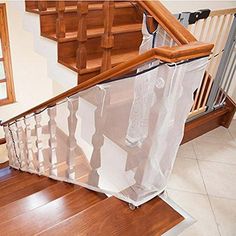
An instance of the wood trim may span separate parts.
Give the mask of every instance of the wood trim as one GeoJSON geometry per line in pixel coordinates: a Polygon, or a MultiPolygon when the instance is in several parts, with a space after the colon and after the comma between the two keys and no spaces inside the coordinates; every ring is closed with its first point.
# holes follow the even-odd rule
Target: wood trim
{"type": "Polygon", "coordinates": [[[7,92],[8,98],[3,100],[0,100],[0,105],[3,105],[15,102],[15,97],[14,88],[13,77],[11,61],[10,48],[9,37],[7,21],[6,4],[2,4],[4,3],[0,4],[0,28],[2,43],[2,47],[3,55],[4,61],[3,59],[4,66],[7,82],[7,92]]]}
{"type": "Polygon", "coordinates": [[[6,139],[5,138],[1,138],[0,141],[0,145],[5,144],[6,143],[6,139]]]}
{"type": "Polygon", "coordinates": [[[231,8],[227,9],[224,9],[212,11],[211,12],[209,16],[211,17],[216,16],[226,15],[231,14],[235,14],[236,12],[236,8],[231,8]]]}
{"type": "Polygon", "coordinates": [[[128,61],[120,64],[107,71],[104,72],[86,81],[81,83],[73,88],[45,102],[41,103],[41,104],[18,115],[2,123],[2,125],[5,125],[32,113],[38,112],[46,107],[56,105],[56,103],[68,97],[73,95],[78,92],[82,91],[112,78],[123,75],[143,64],[151,61],[155,59],[159,59],[166,62],[176,62],[189,59],[197,58],[209,55],[214,45],[212,44],[206,44],[197,42],[188,45],[169,47],[154,48],[140,55],[135,58],[128,61]]]}
{"type": "Polygon", "coordinates": [[[178,45],[182,45],[197,41],[195,37],[174,17],[167,8],[165,8],[163,4],[162,5],[160,1],[138,1],[139,5],[151,15],[164,29],[175,41],[178,45]]]}
{"type": "Polygon", "coordinates": [[[231,122],[236,111],[236,105],[232,100],[231,98],[227,97],[225,106],[209,113],[202,116],[194,120],[187,123],[186,122],[185,128],[184,137],[181,144],[183,144],[196,138],[220,126],[225,126],[223,127],[228,128],[231,122]]]}

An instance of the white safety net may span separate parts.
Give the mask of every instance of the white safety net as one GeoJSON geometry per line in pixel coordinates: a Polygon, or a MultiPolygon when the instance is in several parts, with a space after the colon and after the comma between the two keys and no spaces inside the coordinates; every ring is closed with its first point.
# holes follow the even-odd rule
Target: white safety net
{"type": "MultiPolygon", "coordinates": [[[[140,67],[133,76],[128,76],[98,85],[78,93],[62,101],[55,106],[39,111],[4,127],[5,129],[10,165],[15,168],[30,172],[48,176],[52,178],[77,184],[96,191],[113,195],[136,206],[144,203],[161,193],[165,188],[173,166],[179,146],[183,137],[185,123],[192,105],[194,92],[201,84],[207,61],[207,57],[195,60],[182,62],[178,64],[168,64],[156,61],[140,67]]],[[[140,48],[141,53],[151,48],[153,43],[149,44],[144,31],[144,40],[140,48]]],[[[160,43],[162,31],[160,27],[155,38],[155,46],[165,45],[166,40],[160,43]]]]}

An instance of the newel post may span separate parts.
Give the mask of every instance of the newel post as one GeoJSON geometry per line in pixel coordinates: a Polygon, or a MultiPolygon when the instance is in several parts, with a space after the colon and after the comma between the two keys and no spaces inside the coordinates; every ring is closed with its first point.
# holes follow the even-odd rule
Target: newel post
{"type": "Polygon", "coordinates": [[[86,42],[87,40],[87,22],[86,20],[88,12],[88,2],[78,1],[77,5],[78,19],[78,32],[77,34],[78,46],[76,54],[76,62],[78,70],[84,69],[86,68],[87,58],[86,42]]]}
{"type": "Polygon", "coordinates": [[[101,46],[103,49],[102,64],[101,68],[101,72],[105,71],[111,68],[111,51],[114,45],[114,37],[112,33],[112,29],[114,18],[114,1],[104,1],[103,5],[104,19],[104,33],[102,37],[101,46]]]}
{"type": "Polygon", "coordinates": [[[56,2],[57,16],[58,14],[56,24],[56,34],[57,38],[64,38],[65,36],[66,31],[64,15],[65,9],[65,1],[64,1],[61,0],[56,2]]]}

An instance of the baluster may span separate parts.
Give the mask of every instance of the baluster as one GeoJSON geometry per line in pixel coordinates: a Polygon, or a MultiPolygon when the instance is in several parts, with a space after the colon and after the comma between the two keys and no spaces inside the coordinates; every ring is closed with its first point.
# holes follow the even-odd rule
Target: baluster
{"type": "Polygon", "coordinates": [[[103,49],[103,54],[102,61],[101,72],[105,71],[111,68],[111,51],[114,45],[114,37],[112,33],[112,29],[114,17],[114,1],[104,1],[103,5],[104,19],[104,33],[102,37],[101,46],[103,49]]]}
{"type": "Polygon", "coordinates": [[[36,125],[35,123],[36,139],[36,144],[37,150],[36,157],[37,155],[38,167],[37,169],[40,175],[41,174],[44,172],[44,163],[43,150],[42,133],[41,119],[41,114],[39,113],[34,115],[35,119],[36,125]]]}
{"type": "Polygon", "coordinates": [[[13,163],[13,152],[12,139],[10,133],[9,127],[5,126],[2,128],[4,128],[6,143],[6,145],[8,153],[9,165],[11,166],[13,163]]]}
{"type": "Polygon", "coordinates": [[[50,151],[50,175],[52,176],[56,176],[58,175],[57,168],[56,163],[57,165],[57,159],[56,150],[57,144],[56,133],[57,125],[55,119],[57,111],[56,108],[57,110],[56,106],[52,107],[51,107],[47,110],[49,117],[49,122],[48,122],[50,137],[49,141],[50,151]]]}
{"type": "Polygon", "coordinates": [[[34,160],[33,156],[33,152],[32,148],[33,148],[31,133],[30,121],[26,116],[24,120],[25,125],[26,141],[26,154],[27,158],[26,162],[28,167],[29,172],[35,172],[34,160]]]}
{"type": "Polygon", "coordinates": [[[64,15],[65,9],[65,1],[64,1],[61,0],[56,2],[57,16],[58,14],[56,24],[56,34],[57,38],[64,38],[65,36],[66,31],[64,15]]]}
{"type": "Polygon", "coordinates": [[[79,1],[77,5],[78,19],[78,35],[77,33],[78,46],[76,54],[76,59],[77,67],[79,70],[84,69],[86,68],[87,58],[86,42],[87,40],[87,23],[86,19],[88,12],[88,2],[79,1]]]}
{"type": "Polygon", "coordinates": [[[38,8],[40,12],[43,11],[47,11],[47,1],[43,0],[38,0],[38,8]]]}
{"type": "Polygon", "coordinates": [[[77,142],[75,136],[76,127],[77,123],[77,119],[76,115],[78,108],[78,97],[76,100],[71,98],[72,99],[68,99],[68,108],[70,113],[68,119],[68,128],[69,132],[68,145],[67,166],[68,164],[68,177],[70,180],[74,180],[75,178],[75,149],[76,151],[77,142]]]}
{"type": "Polygon", "coordinates": [[[27,170],[25,169],[26,165],[26,161],[25,148],[24,137],[23,132],[22,121],[17,121],[16,124],[16,128],[18,129],[16,129],[18,140],[19,155],[20,167],[23,170],[27,170]]]}
{"type": "Polygon", "coordinates": [[[105,110],[107,106],[110,102],[110,93],[109,88],[100,88],[100,91],[98,91],[97,100],[98,101],[96,110],[95,111],[95,132],[92,138],[93,151],[90,162],[90,165],[92,169],[90,173],[88,183],[93,186],[97,187],[99,183],[99,176],[97,172],[98,170],[101,166],[101,149],[104,143],[104,134],[103,136],[105,121],[106,123],[106,114],[107,114],[105,110]]]}

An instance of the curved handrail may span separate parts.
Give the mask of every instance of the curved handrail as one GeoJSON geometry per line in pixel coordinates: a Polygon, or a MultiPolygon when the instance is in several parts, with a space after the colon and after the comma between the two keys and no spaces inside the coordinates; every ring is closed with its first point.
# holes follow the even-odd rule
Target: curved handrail
{"type": "Polygon", "coordinates": [[[36,113],[42,110],[47,107],[53,106],[60,101],[79,92],[89,88],[95,85],[103,82],[112,78],[120,76],[130,71],[147,62],[157,59],[161,60],[165,62],[175,62],[207,56],[209,55],[214,45],[212,44],[208,44],[196,42],[195,43],[191,43],[187,45],[178,46],[170,47],[166,47],[154,48],[130,60],[120,64],[80,84],[65,92],[58,95],[53,98],[46,101],[6,121],[1,124],[3,126],[15,121],[32,113],[36,113]]]}

